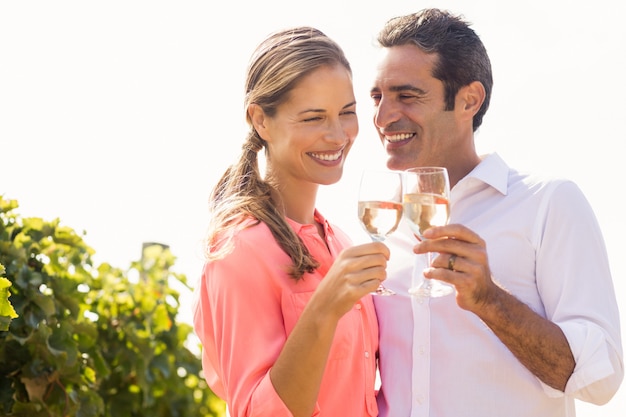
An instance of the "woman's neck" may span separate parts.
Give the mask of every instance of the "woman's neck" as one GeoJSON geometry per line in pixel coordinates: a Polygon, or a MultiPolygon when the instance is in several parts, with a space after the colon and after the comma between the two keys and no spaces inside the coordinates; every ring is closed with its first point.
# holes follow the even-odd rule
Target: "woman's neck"
{"type": "Polygon", "coordinates": [[[320,237],[325,241],[325,233],[324,226],[315,220],[315,210],[316,196],[319,185],[317,184],[308,183],[303,186],[291,187],[283,186],[279,192],[275,187],[272,192],[272,197],[275,201],[283,215],[292,220],[300,224],[309,224],[315,226],[320,237]]]}
{"type": "Polygon", "coordinates": [[[276,202],[280,210],[284,215],[292,220],[301,224],[315,224],[314,214],[318,185],[309,183],[305,186],[292,187],[284,186],[279,189],[274,188],[272,192],[272,196],[276,202]]]}

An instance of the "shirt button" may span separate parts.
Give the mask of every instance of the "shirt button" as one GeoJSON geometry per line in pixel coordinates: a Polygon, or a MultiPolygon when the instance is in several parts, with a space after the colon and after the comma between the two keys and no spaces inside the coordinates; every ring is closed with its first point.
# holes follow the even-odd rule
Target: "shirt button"
{"type": "Polygon", "coordinates": [[[365,353],[365,358],[369,358],[370,356],[370,354],[367,350],[365,353]]]}
{"type": "Polygon", "coordinates": [[[422,403],[423,405],[424,400],[424,396],[422,395],[418,395],[416,398],[417,403],[421,405],[422,403]]]}
{"type": "Polygon", "coordinates": [[[418,348],[418,352],[421,356],[422,355],[425,353],[425,349],[423,345],[420,345],[418,348]]]}
{"type": "Polygon", "coordinates": [[[357,310],[361,310],[362,306],[360,303],[357,303],[355,306],[355,307],[357,310]]]}

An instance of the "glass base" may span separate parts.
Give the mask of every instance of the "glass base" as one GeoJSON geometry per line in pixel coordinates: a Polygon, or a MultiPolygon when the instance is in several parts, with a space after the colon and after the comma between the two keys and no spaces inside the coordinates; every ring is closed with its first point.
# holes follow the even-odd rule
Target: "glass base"
{"type": "Polygon", "coordinates": [[[384,287],[383,285],[380,285],[375,292],[372,293],[372,295],[376,295],[385,296],[393,295],[397,294],[394,291],[384,287]]]}
{"type": "Polygon", "coordinates": [[[425,279],[423,283],[419,286],[414,288],[409,289],[409,295],[416,297],[428,297],[435,298],[445,296],[454,293],[455,291],[454,287],[446,283],[437,280],[429,279],[425,279]]]}

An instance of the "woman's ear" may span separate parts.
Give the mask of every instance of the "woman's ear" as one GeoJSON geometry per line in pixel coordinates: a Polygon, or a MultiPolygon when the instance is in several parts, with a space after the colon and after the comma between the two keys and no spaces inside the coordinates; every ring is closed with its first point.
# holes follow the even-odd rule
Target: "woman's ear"
{"type": "Polygon", "coordinates": [[[253,127],[261,138],[267,142],[270,138],[268,132],[267,123],[268,119],[264,111],[259,105],[255,104],[250,104],[248,107],[248,115],[253,127]]]}

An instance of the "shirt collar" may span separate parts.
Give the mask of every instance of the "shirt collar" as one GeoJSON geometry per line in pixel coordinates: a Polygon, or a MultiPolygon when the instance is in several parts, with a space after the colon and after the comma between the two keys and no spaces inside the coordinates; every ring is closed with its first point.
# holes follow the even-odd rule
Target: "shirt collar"
{"type": "MultiPolygon", "coordinates": [[[[308,232],[311,233],[317,233],[316,225],[308,224],[302,224],[295,221],[285,216],[287,222],[293,229],[298,235],[308,232]]],[[[323,225],[324,229],[326,235],[333,233],[329,223],[321,214],[316,208],[314,214],[314,220],[319,224],[323,225]]]]}
{"type": "Polygon", "coordinates": [[[492,153],[482,157],[482,161],[468,174],[459,183],[464,183],[473,179],[477,180],[492,187],[505,196],[508,190],[508,181],[509,167],[497,153],[492,153]]]}

